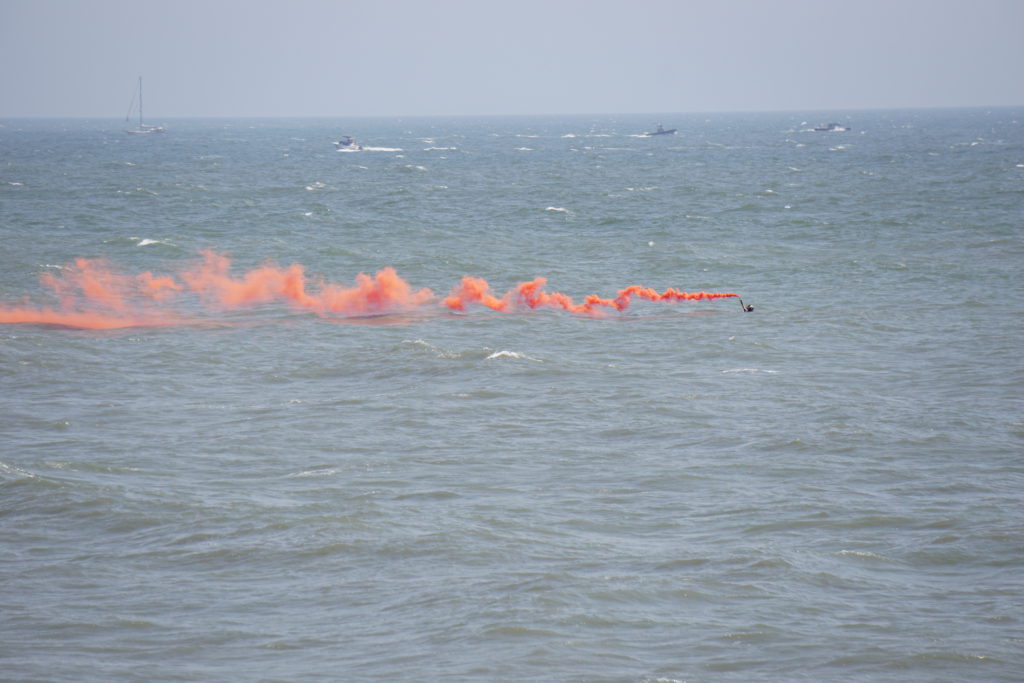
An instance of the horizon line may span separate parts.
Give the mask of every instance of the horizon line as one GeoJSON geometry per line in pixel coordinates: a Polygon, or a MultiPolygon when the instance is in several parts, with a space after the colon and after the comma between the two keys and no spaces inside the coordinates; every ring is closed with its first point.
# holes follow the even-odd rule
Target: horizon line
{"type": "MultiPolygon", "coordinates": [[[[858,112],[907,111],[1023,108],[1024,104],[970,104],[957,105],[892,106],[888,107],[870,106],[860,106],[822,109],[741,109],[645,112],[640,112],[502,113],[430,114],[413,113],[399,114],[212,114],[160,116],[150,117],[151,120],[241,119],[253,120],[270,119],[361,119],[371,118],[392,119],[417,118],[483,118],[611,116],[697,116],[734,114],[794,114],[858,112]]],[[[0,115],[0,120],[93,120],[98,121],[121,120],[122,116],[68,115],[0,115]]]]}

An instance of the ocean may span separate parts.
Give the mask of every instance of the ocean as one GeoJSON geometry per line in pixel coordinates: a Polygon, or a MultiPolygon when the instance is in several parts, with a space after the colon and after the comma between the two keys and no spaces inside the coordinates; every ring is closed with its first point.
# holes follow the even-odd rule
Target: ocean
{"type": "Polygon", "coordinates": [[[166,133],[130,136],[113,120],[3,120],[0,133],[0,678],[11,681],[314,681],[333,680],[683,682],[720,681],[1021,681],[1024,668],[1024,109],[986,109],[535,117],[154,120],[166,133]],[[332,143],[347,134],[361,147],[339,151],[332,143]],[[676,135],[643,136],[660,122],[676,135]],[[814,131],[830,120],[849,130],[814,131]]]}

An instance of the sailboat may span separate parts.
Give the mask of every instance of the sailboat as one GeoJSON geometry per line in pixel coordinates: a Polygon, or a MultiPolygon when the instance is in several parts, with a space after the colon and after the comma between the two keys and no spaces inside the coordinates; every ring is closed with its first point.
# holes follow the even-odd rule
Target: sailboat
{"type": "Polygon", "coordinates": [[[142,92],[142,79],[140,75],[139,79],[137,92],[133,97],[126,115],[126,122],[130,122],[137,106],[138,113],[138,128],[126,129],[125,132],[131,134],[141,134],[160,133],[165,132],[165,128],[161,126],[156,126],[143,123],[142,92]]]}

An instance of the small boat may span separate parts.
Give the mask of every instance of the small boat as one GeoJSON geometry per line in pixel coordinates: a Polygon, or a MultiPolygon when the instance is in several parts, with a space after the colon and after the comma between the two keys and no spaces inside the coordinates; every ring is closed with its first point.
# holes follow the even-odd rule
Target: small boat
{"type": "Polygon", "coordinates": [[[850,131],[848,127],[833,122],[826,124],[821,124],[813,129],[814,131],[821,132],[845,132],[850,131]]]}
{"type": "Polygon", "coordinates": [[[656,131],[652,132],[645,133],[645,136],[652,137],[650,136],[664,135],[675,134],[677,129],[664,129],[662,124],[658,124],[656,131]]]}
{"type": "Polygon", "coordinates": [[[138,82],[137,92],[133,95],[126,118],[126,122],[130,122],[137,107],[138,113],[138,127],[124,130],[126,133],[139,135],[143,134],[160,133],[165,132],[165,128],[161,126],[150,125],[143,122],[142,96],[142,79],[140,75],[138,82]]]}
{"type": "Polygon", "coordinates": [[[349,136],[342,136],[341,139],[333,143],[339,151],[349,150],[353,151],[360,150],[363,148],[358,144],[357,144],[353,138],[349,136]]]}

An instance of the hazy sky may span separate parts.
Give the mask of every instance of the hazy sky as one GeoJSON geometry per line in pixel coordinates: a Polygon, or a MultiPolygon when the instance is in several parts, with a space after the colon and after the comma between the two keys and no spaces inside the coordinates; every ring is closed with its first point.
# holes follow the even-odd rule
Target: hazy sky
{"type": "Polygon", "coordinates": [[[741,110],[839,110],[857,108],[1024,105],[1024,0],[450,0],[0,0],[0,117],[122,117],[126,113],[138,75],[144,76],[146,116],[150,120],[195,116],[301,116],[711,112],[741,110]]]}

